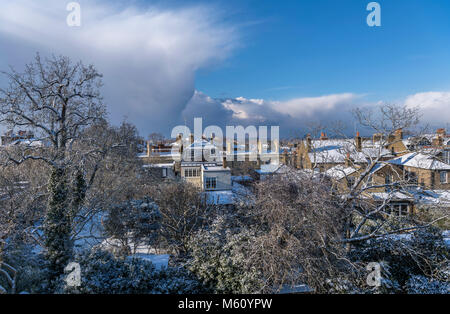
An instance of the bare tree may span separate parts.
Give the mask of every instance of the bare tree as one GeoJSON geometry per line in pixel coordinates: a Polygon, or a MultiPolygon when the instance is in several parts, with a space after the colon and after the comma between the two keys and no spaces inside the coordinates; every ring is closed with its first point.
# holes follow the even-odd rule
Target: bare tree
{"type": "Polygon", "coordinates": [[[301,283],[306,283],[317,292],[326,291],[326,278],[332,278],[343,277],[350,265],[345,259],[345,251],[339,241],[342,237],[345,213],[336,203],[335,196],[330,193],[331,188],[330,183],[313,178],[292,168],[292,172],[274,176],[258,183],[255,188],[254,206],[241,210],[242,216],[247,218],[245,224],[253,226],[259,234],[251,244],[252,253],[250,258],[253,266],[261,270],[266,281],[265,291],[276,291],[284,287],[301,283]]]}
{"type": "Polygon", "coordinates": [[[72,218],[69,209],[73,204],[71,197],[71,189],[68,185],[68,180],[74,155],[72,151],[74,142],[79,139],[84,129],[105,116],[105,109],[99,90],[101,86],[101,76],[92,65],[86,66],[81,62],[73,63],[66,57],[52,57],[43,61],[38,54],[34,61],[26,66],[23,73],[16,72],[13,68],[10,72],[1,72],[8,77],[10,83],[8,88],[0,90],[0,104],[1,122],[10,129],[21,128],[32,131],[36,137],[32,142],[42,144],[37,146],[23,146],[16,150],[2,149],[4,165],[14,164],[18,165],[30,160],[38,160],[47,164],[51,168],[47,212],[44,224],[45,244],[53,276],[60,274],[71,255],[72,247],[71,233],[72,229],[72,218]]]}
{"type": "Polygon", "coordinates": [[[206,224],[208,216],[213,214],[212,208],[208,207],[198,188],[188,183],[180,182],[164,183],[149,189],[149,195],[158,204],[161,215],[161,236],[163,240],[168,247],[174,254],[182,256],[186,254],[187,250],[187,242],[192,235],[206,224]]]}
{"type": "Polygon", "coordinates": [[[407,191],[412,185],[410,179],[404,173],[403,169],[389,163],[389,158],[394,158],[396,153],[395,144],[401,144],[404,138],[397,133],[409,129],[414,129],[418,127],[420,115],[418,108],[411,108],[394,105],[381,105],[377,111],[356,109],[354,113],[361,126],[375,133],[370,147],[351,147],[352,152],[346,152],[350,155],[357,150],[367,162],[360,164],[351,160],[349,165],[357,170],[350,179],[349,173],[342,173],[348,183],[348,188],[339,191],[342,201],[341,206],[347,209],[349,217],[353,224],[343,242],[352,243],[385,236],[391,234],[397,234],[415,230],[426,227],[449,216],[440,217],[434,221],[426,223],[421,222],[413,216],[407,216],[401,219],[403,223],[393,223],[385,218],[386,209],[390,203],[395,201],[398,196],[397,192],[407,191]],[[388,172],[385,176],[391,177],[381,182],[373,180],[374,172],[382,167],[386,167],[388,172]],[[383,191],[385,196],[382,201],[375,202],[367,197],[371,191],[383,191]],[[363,236],[362,233],[364,229],[366,232],[363,236]]]}
{"type": "Polygon", "coordinates": [[[156,132],[149,134],[148,139],[152,144],[157,144],[164,141],[165,139],[165,137],[160,133],[154,133],[156,132]]]}

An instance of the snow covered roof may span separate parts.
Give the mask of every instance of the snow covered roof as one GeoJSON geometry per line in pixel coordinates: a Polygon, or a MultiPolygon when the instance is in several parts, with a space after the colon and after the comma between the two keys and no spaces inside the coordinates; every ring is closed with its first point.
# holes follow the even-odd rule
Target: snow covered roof
{"type": "Polygon", "coordinates": [[[174,166],[175,162],[171,163],[163,163],[149,164],[143,165],[143,168],[170,168],[174,166]]]}
{"type": "Polygon", "coordinates": [[[204,192],[206,199],[207,204],[212,205],[228,205],[233,204],[233,193],[230,189],[226,191],[208,191],[204,192]]]}
{"type": "Polygon", "coordinates": [[[257,173],[262,174],[268,174],[279,173],[277,174],[285,173],[289,172],[290,168],[284,165],[280,164],[265,164],[260,166],[261,169],[255,170],[257,173]]]}
{"type": "Polygon", "coordinates": [[[378,144],[370,142],[364,142],[361,151],[357,151],[354,141],[349,139],[333,139],[331,140],[320,140],[312,141],[312,151],[308,154],[311,161],[317,163],[344,163],[347,157],[347,154],[350,153],[350,157],[354,162],[361,163],[367,162],[368,158],[374,158],[380,156],[390,156],[391,152],[378,144]]]}
{"type": "Polygon", "coordinates": [[[394,191],[390,192],[377,192],[369,193],[370,196],[375,200],[382,201],[386,200],[397,201],[414,201],[414,197],[403,192],[397,191],[394,191]]]}
{"type": "Polygon", "coordinates": [[[225,168],[222,166],[216,164],[212,165],[208,164],[209,165],[202,165],[202,167],[203,171],[208,172],[220,172],[231,171],[231,169],[229,167],[225,168]]]}
{"type": "Polygon", "coordinates": [[[432,170],[450,170],[450,165],[447,164],[435,159],[433,156],[426,155],[421,153],[410,153],[391,160],[390,159],[389,163],[397,165],[432,170]]]}
{"type": "Polygon", "coordinates": [[[43,147],[44,145],[43,141],[35,139],[17,139],[9,144],[10,146],[17,145],[22,145],[34,147],[43,147]]]}
{"type": "Polygon", "coordinates": [[[193,143],[188,146],[188,148],[198,149],[202,149],[207,147],[210,148],[215,148],[216,146],[212,143],[211,142],[204,139],[200,140],[197,140],[193,142],[193,143]]]}
{"type": "Polygon", "coordinates": [[[347,167],[340,165],[331,168],[324,172],[325,175],[330,177],[336,180],[340,180],[358,171],[359,170],[354,167],[347,167]]]}
{"type": "Polygon", "coordinates": [[[415,198],[418,203],[422,205],[432,205],[437,206],[435,205],[450,207],[450,191],[446,190],[423,190],[419,188],[420,189],[411,190],[410,192],[415,198]]]}

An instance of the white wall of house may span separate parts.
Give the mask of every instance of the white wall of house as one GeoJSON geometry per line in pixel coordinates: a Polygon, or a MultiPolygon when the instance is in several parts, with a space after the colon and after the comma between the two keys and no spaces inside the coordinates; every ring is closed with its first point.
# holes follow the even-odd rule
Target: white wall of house
{"type": "Polygon", "coordinates": [[[212,190],[219,191],[230,190],[232,189],[231,176],[231,171],[229,170],[222,170],[218,171],[203,171],[202,174],[203,189],[206,190],[212,190]],[[207,178],[216,178],[216,188],[214,189],[206,189],[206,184],[207,178]]]}

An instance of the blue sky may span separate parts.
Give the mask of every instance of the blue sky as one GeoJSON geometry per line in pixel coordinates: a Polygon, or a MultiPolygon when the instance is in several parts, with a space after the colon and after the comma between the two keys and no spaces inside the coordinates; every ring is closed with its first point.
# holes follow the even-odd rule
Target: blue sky
{"type": "Polygon", "coordinates": [[[251,98],[280,99],[348,92],[368,95],[369,99],[386,99],[392,101],[410,94],[427,90],[450,89],[450,1],[400,0],[380,1],[382,16],[382,26],[370,28],[366,23],[368,1],[356,0],[275,1],[260,0],[256,1],[228,1],[220,6],[231,7],[230,11],[235,12],[232,17],[236,24],[240,21],[255,22],[244,27],[243,44],[227,62],[217,67],[200,71],[195,86],[212,97],[232,97],[243,96],[251,98]]]}
{"type": "MultiPolygon", "coordinates": [[[[70,27],[66,22],[68,1],[56,0],[0,0],[0,69],[5,70],[11,65],[20,71],[24,64],[31,61],[37,51],[43,55],[60,54],[95,65],[104,75],[103,93],[111,120],[115,125],[125,119],[135,124],[143,135],[158,131],[168,135],[173,127],[179,124],[191,124],[195,117],[202,117],[205,125],[279,125],[281,134],[304,134],[310,121],[328,125],[337,120],[343,121],[352,133],[355,127],[350,111],[356,107],[372,107],[385,102],[422,108],[424,122],[441,127],[450,121],[450,2],[446,0],[392,0],[378,1],[381,6],[381,27],[369,27],[366,22],[368,0],[218,0],[214,1],[192,0],[78,0],[81,10],[81,27],[70,27]]],[[[8,83],[0,76],[0,87],[8,83]]]]}

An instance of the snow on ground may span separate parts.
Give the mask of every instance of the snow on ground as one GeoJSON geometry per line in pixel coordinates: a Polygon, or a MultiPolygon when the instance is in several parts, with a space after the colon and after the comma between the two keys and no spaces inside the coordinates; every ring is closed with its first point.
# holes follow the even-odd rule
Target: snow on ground
{"type": "Polygon", "coordinates": [[[233,192],[228,190],[224,191],[210,191],[204,192],[206,199],[207,204],[214,205],[228,205],[233,204],[233,192]]]}
{"type": "Polygon", "coordinates": [[[95,246],[100,244],[104,241],[103,232],[103,227],[101,221],[102,221],[103,213],[101,212],[96,213],[83,227],[80,231],[76,236],[74,245],[76,250],[81,250],[95,246]]]}
{"type": "Polygon", "coordinates": [[[166,254],[161,255],[149,254],[145,254],[140,253],[129,256],[127,257],[130,258],[136,258],[151,262],[154,266],[155,266],[156,270],[160,270],[164,268],[168,268],[169,258],[170,260],[170,255],[166,254]]]}

